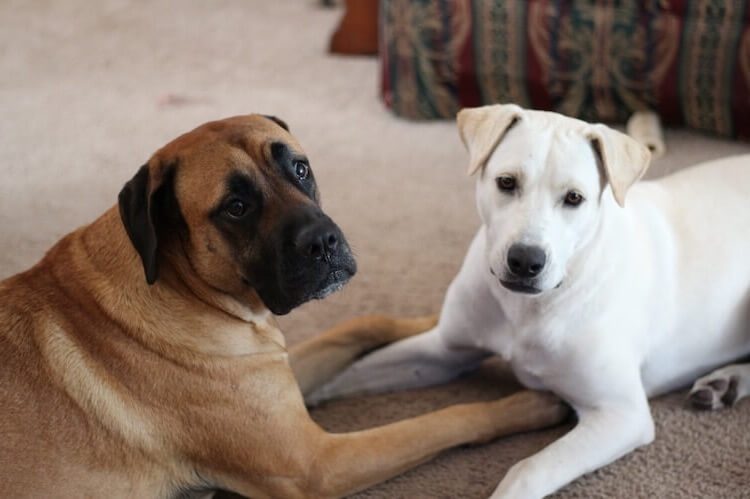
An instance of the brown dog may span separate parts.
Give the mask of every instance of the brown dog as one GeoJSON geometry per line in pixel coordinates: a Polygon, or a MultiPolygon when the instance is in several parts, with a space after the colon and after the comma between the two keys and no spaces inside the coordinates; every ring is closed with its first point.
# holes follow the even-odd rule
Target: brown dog
{"type": "Polygon", "coordinates": [[[254,497],[329,497],[351,493],[395,475],[454,445],[485,441],[505,434],[552,425],[562,419],[567,410],[553,397],[529,392],[498,401],[459,405],[375,429],[346,434],[327,434],[309,418],[302,396],[366,351],[430,327],[432,319],[363,318],[342,325],[288,352],[273,318],[308,300],[320,298],[342,286],[355,273],[355,263],[341,230],[320,210],[314,178],[301,148],[279,119],[253,115],[207,123],[160,149],[121,191],[118,204],[91,224],[64,237],[34,268],[0,283],[0,481],[4,497],[180,497],[221,488],[254,497]]]}

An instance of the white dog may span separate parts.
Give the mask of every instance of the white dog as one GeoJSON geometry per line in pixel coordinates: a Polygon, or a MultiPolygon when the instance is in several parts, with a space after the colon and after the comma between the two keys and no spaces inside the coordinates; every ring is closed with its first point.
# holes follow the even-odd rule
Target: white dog
{"type": "MultiPolygon", "coordinates": [[[[482,224],[469,249],[462,268],[448,290],[438,325],[428,332],[397,342],[365,357],[311,397],[312,402],[346,394],[420,387],[449,380],[494,353],[503,357],[526,387],[556,392],[576,410],[579,422],[572,431],[540,452],[514,465],[495,491],[493,498],[535,498],[545,496],[580,476],[605,465],[655,438],[647,398],[682,386],[711,369],[750,353],[750,156],[735,157],[700,165],[657,181],[634,184],[649,167],[650,151],[629,137],[603,125],[593,125],[553,113],[524,110],[512,104],[463,110],[458,116],[458,128],[470,154],[469,175],[477,172],[476,197],[482,224]]],[[[697,382],[692,396],[696,404],[713,408],[732,403],[750,390],[750,368],[738,365],[723,369],[697,382]]]]}

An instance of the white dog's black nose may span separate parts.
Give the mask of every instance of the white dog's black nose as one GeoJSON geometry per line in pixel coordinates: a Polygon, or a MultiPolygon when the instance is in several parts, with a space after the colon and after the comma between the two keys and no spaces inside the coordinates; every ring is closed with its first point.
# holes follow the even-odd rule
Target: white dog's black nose
{"type": "Polygon", "coordinates": [[[544,250],[537,246],[532,246],[521,244],[515,244],[510,247],[507,256],[507,262],[508,268],[513,275],[523,278],[529,278],[534,277],[541,273],[546,263],[546,254],[544,250]]]}

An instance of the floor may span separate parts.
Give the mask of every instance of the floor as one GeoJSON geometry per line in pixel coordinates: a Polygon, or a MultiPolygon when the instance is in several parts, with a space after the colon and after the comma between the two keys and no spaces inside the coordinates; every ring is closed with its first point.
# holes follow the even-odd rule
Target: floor
{"type": "MultiPolygon", "coordinates": [[[[113,205],[120,188],[155,149],[182,132],[210,119],[251,112],[274,114],[286,120],[310,156],[323,196],[324,207],[344,230],[357,253],[360,273],[345,290],[325,301],[308,304],[281,321],[292,344],[342,319],[369,312],[415,315],[436,311],[478,224],[472,197],[472,181],[463,174],[467,159],[452,123],[413,123],[396,119],[384,109],[377,97],[378,67],[374,59],[325,56],[326,40],[341,12],[319,8],[315,0],[130,1],[126,0],[43,2],[5,0],[0,9],[0,279],[32,265],[56,239],[113,205]]],[[[696,413],[684,407],[684,391],[655,400],[652,405],[657,427],[657,442],[581,479],[555,496],[560,498],[705,497],[750,497],[750,402],[720,413],[696,413]]],[[[510,465],[562,435],[566,427],[547,431],[517,436],[478,447],[458,449],[356,497],[364,498],[486,498],[510,465]]],[[[334,402],[312,412],[316,420],[334,432],[374,426],[461,401],[493,398],[518,389],[507,375],[489,366],[476,375],[435,389],[334,402]]],[[[683,131],[667,132],[668,157],[656,162],[649,176],[657,176],[701,160],[750,151],[750,145],[717,140],[683,131]]]]}

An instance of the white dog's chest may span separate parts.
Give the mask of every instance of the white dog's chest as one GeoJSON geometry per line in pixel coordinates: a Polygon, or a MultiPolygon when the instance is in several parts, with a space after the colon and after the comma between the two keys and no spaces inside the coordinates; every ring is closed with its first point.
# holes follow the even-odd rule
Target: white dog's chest
{"type": "Polygon", "coordinates": [[[614,373],[604,374],[603,365],[611,364],[605,359],[610,358],[620,350],[627,350],[616,346],[611,335],[590,334],[591,331],[598,331],[597,327],[583,316],[580,310],[574,311],[568,309],[555,311],[553,307],[539,309],[511,310],[507,302],[502,302],[502,308],[507,311],[508,322],[492,336],[484,347],[499,355],[508,363],[519,381],[527,388],[552,391],[569,401],[575,401],[590,405],[604,396],[611,381],[606,379],[614,373]],[[569,316],[562,320],[557,313],[568,312],[569,316]]]}
{"type": "Polygon", "coordinates": [[[510,364],[516,377],[521,384],[530,389],[539,390],[549,390],[550,388],[546,382],[545,384],[544,373],[534,369],[529,369],[530,364],[523,361],[518,361],[511,361],[510,364]]]}
{"type": "Polygon", "coordinates": [[[558,366],[565,355],[550,341],[545,341],[556,337],[559,331],[552,331],[535,322],[534,322],[521,328],[514,328],[511,333],[499,334],[495,335],[489,343],[487,347],[502,357],[511,367],[518,380],[525,386],[532,389],[545,390],[552,389],[548,380],[556,374],[559,370],[558,366]]]}
{"type": "Polygon", "coordinates": [[[575,406],[594,406],[598,403],[611,397],[610,387],[621,383],[616,369],[611,369],[612,362],[606,360],[611,357],[605,345],[591,344],[583,347],[572,343],[556,346],[524,341],[515,344],[505,351],[510,353],[509,357],[503,356],[510,366],[520,383],[530,389],[551,391],[575,406]]]}

